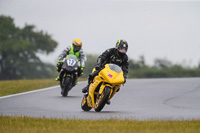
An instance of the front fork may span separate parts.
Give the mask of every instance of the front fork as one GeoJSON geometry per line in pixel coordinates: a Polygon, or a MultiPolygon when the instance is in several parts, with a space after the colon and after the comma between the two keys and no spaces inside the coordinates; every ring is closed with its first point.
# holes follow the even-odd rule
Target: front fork
{"type": "Polygon", "coordinates": [[[68,74],[62,70],[60,72],[60,81],[63,86],[65,79],[66,75],[67,76],[71,77],[72,81],[72,85],[75,85],[76,81],[78,77],[78,73],[76,70],[76,72],[72,74],[68,74]]]}
{"type": "Polygon", "coordinates": [[[113,97],[116,92],[120,87],[122,85],[112,85],[106,84],[102,84],[99,91],[98,95],[101,95],[106,86],[109,86],[111,88],[110,97],[109,95],[109,100],[113,97]]]}
{"type": "Polygon", "coordinates": [[[72,85],[73,87],[76,83],[77,78],[78,80],[78,72],[76,72],[71,75],[72,81],[72,85]]]}

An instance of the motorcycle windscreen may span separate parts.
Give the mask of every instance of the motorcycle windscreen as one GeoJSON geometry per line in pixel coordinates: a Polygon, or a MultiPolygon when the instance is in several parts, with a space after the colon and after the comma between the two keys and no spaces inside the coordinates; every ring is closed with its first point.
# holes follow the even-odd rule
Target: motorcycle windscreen
{"type": "Polygon", "coordinates": [[[67,55],[66,59],[68,60],[71,59],[77,62],[78,62],[78,60],[76,56],[72,54],[68,54],[70,55],[67,55]]]}
{"type": "Polygon", "coordinates": [[[104,69],[101,70],[99,74],[104,80],[104,81],[109,83],[112,84],[120,84],[124,83],[123,71],[122,71],[120,67],[114,64],[106,64],[104,69]]]}
{"type": "Polygon", "coordinates": [[[77,67],[78,63],[78,60],[76,56],[71,54],[69,55],[67,55],[67,57],[64,63],[66,64],[66,65],[65,69],[69,72],[70,72],[74,71],[77,67]]]}

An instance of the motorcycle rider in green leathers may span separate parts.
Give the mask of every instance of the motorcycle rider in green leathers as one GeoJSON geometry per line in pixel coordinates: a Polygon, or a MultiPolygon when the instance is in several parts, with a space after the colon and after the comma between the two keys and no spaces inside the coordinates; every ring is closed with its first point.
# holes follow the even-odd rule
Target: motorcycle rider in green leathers
{"type": "MultiPolygon", "coordinates": [[[[63,63],[63,59],[66,58],[67,55],[72,54],[76,56],[80,63],[80,66],[78,68],[78,77],[79,77],[83,74],[83,70],[85,66],[85,63],[87,59],[85,53],[83,52],[82,45],[82,41],[79,39],[74,39],[72,43],[73,44],[69,46],[65,49],[64,50],[59,56],[58,59],[57,67],[56,67],[58,72],[62,71],[61,70],[62,65],[63,63]]],[[[59,76],[60,77],[59,75],[56,79],[58,81],[60,80],[59,76]]]]}

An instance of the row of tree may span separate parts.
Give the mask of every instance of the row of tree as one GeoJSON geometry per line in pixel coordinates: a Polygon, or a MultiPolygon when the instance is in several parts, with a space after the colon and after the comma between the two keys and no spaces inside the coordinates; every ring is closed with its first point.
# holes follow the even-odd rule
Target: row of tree
{"type": "MultiPolygon", "coordinates": [[[[165,59],[155,59],[154,64],[151,66],[147,65],[145,61],[145,57],[144,56],[140,56],[140,59],[136,61],[137,60],[130,59],[129,62],[129,67],[128,78],[161,78],[180,77],[200,77],[200,65],[197,67],[184,67],[184,65],[178,64],[174,64],[170,61],[164,58],[165,59]]],[[[96,63],[97,57],[99,56],[95,55],[87,55],[88,59],[87,63],[86,64],[84,77],[87,77],[88,73],[92,73],[91,72],[96,63]]]]}
{"type": "Polygon", "coordinates": [[[1,15],[3,16],[0,16],[0,80],[16,79],[35,78],[43,78],[52,77],[53,73],[54,73],[53,69],[56,69],[50,64],[46,64],[44,63],[38,58],[37,53],[41,53],[48,54],[54,51],[54,49],[58,46],[57,42],[52,39],[51,36],[46,33],[42,31],[37,31],[35,30],[35,26],[31,25],[26,25],[22,28],[16,27],[14,23],[14,21],[11,17],[5,16],[1,15]]]}
{"type": "MultiPolygon", "coordinates": [[[[0,16],[0,76],[0,80],[17,79],[30,79],[51,78],[55,78],[57,74],[56,70],[55,65],[43,63],[36,54],[40,53],[47,54],[54,51],[58,44],[49,34],[42,31],[36,31],[34,25],[26,25],[22,28],[15,26],[14,21],[11,17],[7,16],[0,16]]],[[[131,59],[129,61],[129,69],[128,78],[150,78],[173,77],[200,77],[200,67],[188,68],[183,66],[179,64],[173,64],[169,61],[165,59],[156,59],[153,66],[149,66],[145,63],[145,59],[142,55],[138,61],[131,59]]],[[[87,55],[88,61],[87,59],[86,65],[84,71],[84,75],[81,77],[88,77],[96,63],[98,55],[87,55]]]]}
{"type": "Polygon", "coordinates": [[[154,64],[153,66],[149,66],[145,64],[145,60],[143,56],[142,55],[139,61],[130,60],[130,62],[129,69],[132,71],[129,71],[129,77],[132,78],[161,78],[178,77],[200,77],[200,65],[197,67],[184,67],[184,65],[178,64],[174,64],[170,61],[164,58],[165,59],[155,59],[154,64]]]}

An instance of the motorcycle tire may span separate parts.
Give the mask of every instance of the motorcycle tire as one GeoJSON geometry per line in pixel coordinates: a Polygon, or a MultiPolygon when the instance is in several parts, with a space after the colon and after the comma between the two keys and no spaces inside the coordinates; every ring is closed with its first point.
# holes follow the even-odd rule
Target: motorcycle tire
{"type": "Polygon", "coordinates": [[[109,98],[111,90],[111,88],[107,86],[106,86],[100,97],[97,99],[98,101],[95,106],[95,110],[96,112],[100,112],[102,110],[106,103],[109,98]]]}
{"type": "Polygon", "coordinates": [[[86,111],[90,111],[92,108],[93,107],[89,107],[87,103],[87,96],[84,96],[82,100],[81,105],[82,110],[86,111]]]}
{"type": "Polygon", "coordinates": [[[62,90],[61,93],[63,97],[66,97],[67,96],[70,89],[71,79],[71,78],[67,76],[68,77],[65,77],[64,85],[62,90]]]}

